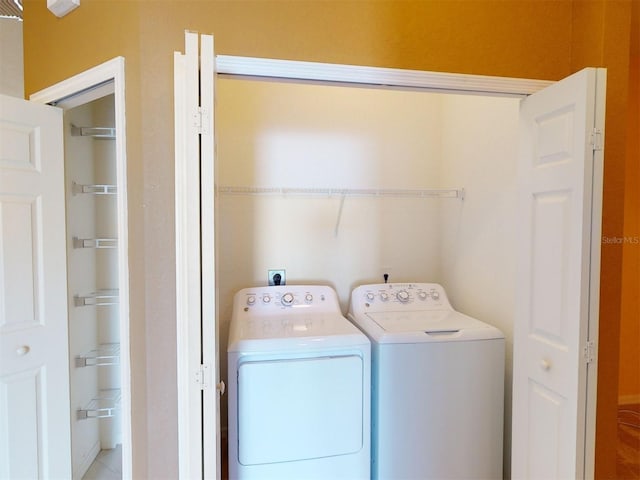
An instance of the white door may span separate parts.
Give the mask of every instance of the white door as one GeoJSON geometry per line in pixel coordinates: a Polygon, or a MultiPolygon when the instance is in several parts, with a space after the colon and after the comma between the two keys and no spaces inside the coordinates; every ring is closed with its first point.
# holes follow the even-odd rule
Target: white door
{"type": "Polygon", "coordinates": [[[220,449],[220,418],[219,397],[225,387],[219,383],[217,330],[215,320],[216,312],[214,214],[214,67],[213,36],[186,32],[185,37],[185,54],[174,53],[175,136],[176,166],[176,256],[178,369],[179,439],[179,478],[189,479],[202,478],[210,479],[221,478],[220,449]]]}
{"type": "Polygon", "coordinates": [[[202,293],[202,318],[201,327],[202,349],[202,362],[210,377],[210,384],[203,387],[203,479],[221,479],[220,444],[220,397],[224,392],[224,384],[220,382],[219,366],[218,362],[219,346],[216,318],[217,295],[215,261],[216,250],[215,235],[215,151],[215,111],[214,107],[215,89],[215,61],[213,35],[201,35],[200,85],[201,133],[201,146],[200,167],[201,183],[200,187],[201,207],[202,293]]]}
{"type": "Polygon", "coordinates": [[[585,463],[594,443],[588,423],[595,420],[594,405],[591,401],[595,386],[595,367],[587,341],[594,342],[597,335],[602,167],[602,150],[598,142],[604,123],[604,70],[591,68],[581,71],[522,100],[520,112],[520,135],[519,176],[520,202],[518,293],[514,334],[512,479],[583,479],[590,469],[585,463]]]}
{"type": "Polygon", "coordinates": [[[0,95],[0,390],[0,479],[71,478],[69,385],[64,187],[64,167],[62,127],[62,110],[0,95]]]}

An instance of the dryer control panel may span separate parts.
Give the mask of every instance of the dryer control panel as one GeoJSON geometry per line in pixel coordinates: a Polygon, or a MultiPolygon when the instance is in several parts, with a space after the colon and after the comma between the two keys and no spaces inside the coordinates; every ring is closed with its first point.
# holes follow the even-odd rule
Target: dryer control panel
{"type": "Polygon", "coordinates": [[[353,290],[351,297],[351,311],[355,313],[366,312],[401,311],[440,310],[453,310],[442,286],[434,283],[382,283],[384,284],[363,285],[353,290]]]}
{"type": "Polygon", "coordinates": [[[278,286],[247,288],[240,291],[234,297],[234,311],[238,312],[242,311],[261,316],[272,314],[277,315],[283,315],[290,311],[300,315],[302,309],[307,313],[326,313],[341,312],[336,293],[331,287],[302,285],[287,285],[285,286],[278,286]]]}

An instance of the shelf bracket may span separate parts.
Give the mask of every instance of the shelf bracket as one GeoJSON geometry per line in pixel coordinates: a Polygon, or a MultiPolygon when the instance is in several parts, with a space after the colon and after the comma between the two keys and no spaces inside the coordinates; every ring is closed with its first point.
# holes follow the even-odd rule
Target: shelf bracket
{"type": "Polygon", "coordinates": [[[116,185],[101,184],[91,185],[82,185],[72,181],[72,192],[74,195],[81,194],[108,195],[113,195],[117,194],[117,189],[116,185]]]}
{"type": "Polygon", "coordinates": [[[85,248],[106,249],[110,249],[117,248],[118,244],[117,239],[111,238],[102,238],[82,239],[77,237],[73,237],[73,248],[85,248]]]}
{"type": "Polygon", "coordinates": [[[103,139],[116,139],[116,129],[111,127],[79,127],[72,124],[71,127],[71,136],[84,136],[103,139]]]}
{"type": "Polygon", "coordinates": [[[115,305],[119,303],[118,290],[101,290],[93,293],[82,295],[74,295],[74,302],[75,306],[90,306],[115,305]]]}

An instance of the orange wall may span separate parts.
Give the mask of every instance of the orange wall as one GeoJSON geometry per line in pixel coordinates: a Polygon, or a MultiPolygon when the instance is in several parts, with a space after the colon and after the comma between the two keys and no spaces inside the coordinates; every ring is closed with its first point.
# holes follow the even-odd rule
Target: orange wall
{"type": "Polygon", "coordinates": [[[632,49],[630,57],[628,116],[624,222],[623,271],[622,310],[620,333],[620,355],[619,396],[622,401],[628,401],[635,399],[634,403],[640,402],[640,312],[640,2],[634,2],[632,30],[632,49]]]}
{"type": "MultiPolygon", "coordinates": [[[[629,0],[424,0],[420,1],[306,0],[166,0],[88,0],[69,15],[59,20],[47,11],[43,0],[24,0],[25,91],[27,95],[119,54],[126,57],[127,140],[129,171],[131,287],[134,418],[137,427],[134,442],[134,471],[136,477],[171,478],[177,477],[177,444],[175,366],[175,300],[173,186],[173,103],[172,52],[184,50],[184,29],[215,34],[216,52],[227,54],[557,80],[585,66],[605,66],[609,68],[606,146],[604,229],[606,235],[621,235],[626,110],[629,0]]],[[[622,249],[603,250],[601,323],[611,329],[604,334],[599,357],[601,377],[617,371],[622,249]]],[[[606,473],[611,463],[609,451],[599,447],[599,468],[606,473]]],[[[598,400],[598,417],[610,410],[611,399],[605,395],[598,400]]],[[[599,419],[598,445],[612,441],[599,419]]],[[[617,392],[617,377],[607,386],[617,392]]]]}
{"type": "MultiPolygon", "coordinates": [[[[616,0],[574,0],[573,7],[571,67],[575,71],[585,65],[604,66],[608,68],[607,83],[604,189],[602,235],[608,238],[621,237],[623,233],[626,141],[627,99],[629,83],[629,61],[631,2],[616,0]]],[[[616,464],[618,381],[622,274],[622,246],[618,244],[602,243],[602,251],[600,315],[596,436],[596,479],[616,478],[616,464]]]]}

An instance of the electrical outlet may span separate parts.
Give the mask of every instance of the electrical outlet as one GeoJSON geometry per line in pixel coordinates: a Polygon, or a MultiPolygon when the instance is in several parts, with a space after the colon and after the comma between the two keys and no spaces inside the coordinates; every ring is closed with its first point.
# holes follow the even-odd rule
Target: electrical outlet
{"type": "Polygon", "coordinates": [[[286,285],[286,277],[284,269],[275,269],[273,270],[268,270],[268,285],[272,286],[277,285],[286,285]]]}
{"type": "Polygon", "coordinates": [[[392,278],[392,267],[381,267],[380,282],[383,283],[391,283],[392,281],[391,276],[392,278]],[[386,279],[385,277],[386,274],[386,279]]]}

